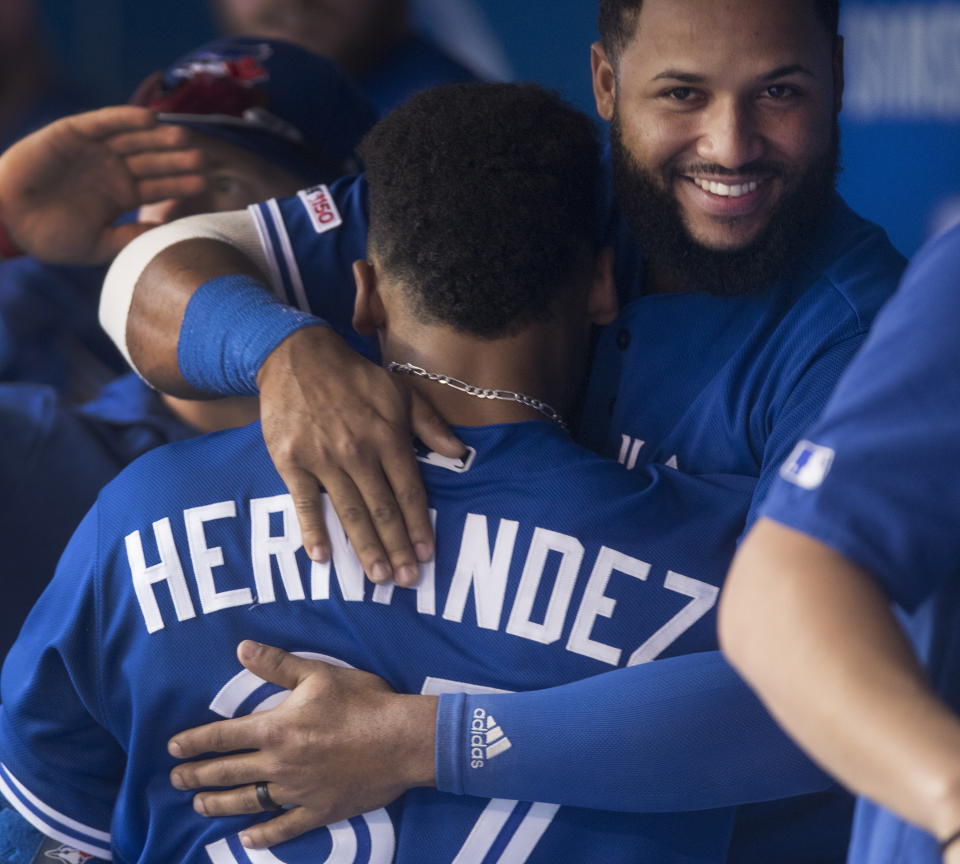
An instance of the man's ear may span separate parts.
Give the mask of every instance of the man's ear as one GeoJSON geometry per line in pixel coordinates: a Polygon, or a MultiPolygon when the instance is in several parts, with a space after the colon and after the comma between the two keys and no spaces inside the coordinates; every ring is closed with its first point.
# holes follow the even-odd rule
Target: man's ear
{"type": "Polygon", "coordinates": [[[833,60],[834,92],[834,112],[838,115],[842,108],[844,87],[844,41],[843,37],[838,35],[835,39],[834,47],[833,60]]]}
{"type": "Polygon", "coordinates": [[[614,253],[612,248],[604,248],[598,256],[592,283],[588,297],[588,314],[592,323],[599,325],[609,324],[616,318],[619,311],[619,307],[614,278],[614,253]]]}
{"type": "Polygon", "coordinates": [[[378,279],[376,270],[373,264],[366,260],[358,260],[353,263],[353,273],[356,289],[356,295],[352,323],[355,330],[359,333],[365,335],[375,334],[385,321],[385,313],[378,289],[378,279]]]}
{"type": "Polygon", "coordinates": [[[596,42],[591,45],[591,64],[593,89],[597,111],[602,119],[609,122],[613,118],[616,99],[616,77],[614,68],[601,42],[596,42]]]}

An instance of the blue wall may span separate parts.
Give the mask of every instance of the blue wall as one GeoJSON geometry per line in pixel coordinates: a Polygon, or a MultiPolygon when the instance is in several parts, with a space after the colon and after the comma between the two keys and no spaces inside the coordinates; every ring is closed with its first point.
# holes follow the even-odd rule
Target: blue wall
{"type": "MultiPolygon", "coordinates": [[[[855,209],[884,226],[897,246],[906,254],[912,254],[928,236],[952,218],[960,221],[960,0],[844,0],[842,29],[846,38],[846,106],[841,119],[844,167],[839,189],[855,209]]],[[[538,80],[557,88],[585,111],[594,112],[589,79],[588,46],[596,38],[595,3],[585,0],[479,0],[502,39],[519,78],[538,80]]]]}
{"type": "Polygon", "coordinates": [[[590,77],[589,46],[596,38],[596,3],[592,0],[476,0],[477,4],[485,11],[503,42],[518,80],[538,81],[562,92],[566,98],[592,116],[595,112],[590,77]]]}
{"type": "Polygon", "coordinates": [[[846,169],[840,186],[854,206],[884,226],[900,249],[910,255],[924,239],[952,218],[960,221],[960,2],[892,2],[888,0],[848,0],[844,7],[847,82],[842,127],[846,169]]]}

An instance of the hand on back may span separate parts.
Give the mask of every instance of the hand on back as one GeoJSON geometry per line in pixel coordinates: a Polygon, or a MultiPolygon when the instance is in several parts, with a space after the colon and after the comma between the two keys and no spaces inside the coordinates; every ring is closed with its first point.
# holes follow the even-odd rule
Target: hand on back
{"type": "Polygon", "coordinates": [[[414,585],[419,577],[418,563],[430,560],[434,553],[433,531],[427,510],[427,499],[411,443],[414,435],[430,448],[455,459],[465,450],[431,406],[385,370],[354,353],[337,335],[327,328],[311,327],[296,331],[275,349],[261,368],[259,380],[263,434],[275,465],[293,498],[299,518],[304,547],[313,560],[327,560],[331,551],[324,518],[323,490],[328,496],[368,576],[377,583],[393,579],[402,586],[414,585]]]}

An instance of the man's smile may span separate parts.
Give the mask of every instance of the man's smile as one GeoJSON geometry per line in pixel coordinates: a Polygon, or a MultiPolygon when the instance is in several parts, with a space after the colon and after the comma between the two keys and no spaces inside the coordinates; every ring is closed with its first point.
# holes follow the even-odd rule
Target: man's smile
{"type": "Polygon", "coordinates": [[[721,179],[703,175],[680,175],[678,194],[681,204],[712,217],[743,217],[752,215],[763,209],[769,204],[773,187],[771,181],[774,175],[761,175],[725,176],[721,179]]]}

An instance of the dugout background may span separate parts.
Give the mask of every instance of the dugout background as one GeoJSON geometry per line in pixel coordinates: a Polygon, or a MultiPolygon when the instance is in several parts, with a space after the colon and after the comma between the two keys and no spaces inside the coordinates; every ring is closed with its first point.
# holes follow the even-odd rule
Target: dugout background
{"type": "MultiPolygon", "coordinates": [[[[847,39],[847,88],[841,127],[844,169],[840,189],[855,209],[884,226],[903,253],[912,254],[925,238],[960,219],[960,0],[844,0],[842,29],[847,39]]],[[[140,79],[216,33],[203,0],[37,0],[53,59],[80,104],[95,105],[125,101],[140,79]]],[[[595,1],[587,0],[418,0],[423,18],[439,22],[448,33],[460,26],[494,75],[537,81],[561,90],[570,100],[593,115],[587,46],[595,37],[595,1]]]]}

